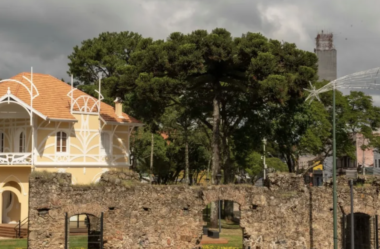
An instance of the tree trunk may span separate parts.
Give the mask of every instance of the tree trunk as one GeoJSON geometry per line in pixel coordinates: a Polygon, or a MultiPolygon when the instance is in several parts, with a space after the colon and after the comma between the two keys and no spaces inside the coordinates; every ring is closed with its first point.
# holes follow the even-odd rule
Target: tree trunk
{"type": "Polygon", "coordinates": [[[215,94],[214,92],[213,107],[213,135],[212,148],[213,152],[212,167],[212,178],[211,180],[212,184],[217,184],[217,174],[220,173],[220,104],[219,91],[218,87],[219,83],[218,81],[217,84],[214,84],[214,88],[215,94]]]}
{"type": "Polygon", "coordinates": [[[231,159],[230,146],[229,148],[228,138],[226,134],[225,133],[223,137],[222,135],[222,142],[223,160],[223,167],[224,177],[223,175],[224,184],[234,183],[235,177],[233,167],[233,160],[231,159]]]}
{"type": "Polygon", "coordinates": [[[294,168],[293,163],[291,156],[292,155],[286,154],[285,153],[286,162],[290,173],[294,172],[294,168]]]}
{"type": "Polygon", "coordinates": [[[234,203],[233,201],[225,200],[224,203],[224,216],[226,220],[232,220],[233,216],[234,216],[233,212],[234,207],[234,203]]]}
{"type": "MultiPolygon", "coordinates": [[[[219,82],[214,83],[214,88],[213,111],[213,123],[212,146],[212,170],[211,184],[218,184],[217,174],[221,173],[220,172],[220,106],[219,85],[219,82]]],[[[211,227],[215,228],[218,227],[218,202],[216,202],[211,204],[210,221],[211,227]]]]}
{"type": "Polygon", "coordinates": [[[151,151],[150,166],[150,177],[152,183],[153,180],[152,176],[153,172],[153,164],[154,148],[154,135],[152,132],[151,137],[151,151]]]}
{"type": "Polygon", "coordinates": [[[210,206],[211,206],[210,219],[210,227],[213,228],[218,228],[218,201],[214,202],[212,202],[210,206]]]}
{"type": "Polygon", "coordinates": [[[189,184],[190,183],[189,178],[189,154],[188,141],[186,136],[185,147],[185,180],[186,184],[189,184]]]}

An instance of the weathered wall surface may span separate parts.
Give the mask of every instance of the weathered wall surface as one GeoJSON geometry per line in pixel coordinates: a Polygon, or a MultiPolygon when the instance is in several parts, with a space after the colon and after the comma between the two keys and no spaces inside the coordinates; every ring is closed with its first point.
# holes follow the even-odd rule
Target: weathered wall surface
{"type": "MultiPolygon", "coordinates": [[[[290,174],[270,175],[267,187],[258,187],[246,185],[227,185],[203,187],[141,185],[133,182],[136,176],[130,173],[108,172],[102,176],[100,184],[92,186],[82,186],[71,185],[71,175],[54,173],[51,177],[35,176],[30,177],[29,216],[29,249],[63,248],[65,232],[65,212],[70,216],[77,214],[91,214],[99,217],[103,211],[104,217],[104,249],[127,248],[196,248],[202,233],[202,211],[208,203],[221,199],[234,201],[240,204],[241,212],[241,226],[244,230],[245,248],[275,249],[290,248],[332,248],[333,238],[332,215],[332,193],[331,186],[309,188],[304,185],[302,177],[290,174]],[[45,209],[49,212],[40,212],[45,209]]],[[[378,181],[373,181],[371,186],[355,188],[355,211],[375,215],[378,208],[378,181]]],[[[338,195],[339,207],[339,221],[343,216],[342,212],[348,215],[350,208],[349,190],[346,180],[340,179],[338,195]]],[[[339,226],[339,241],[341,242],[341,230],[339,226]]]]}

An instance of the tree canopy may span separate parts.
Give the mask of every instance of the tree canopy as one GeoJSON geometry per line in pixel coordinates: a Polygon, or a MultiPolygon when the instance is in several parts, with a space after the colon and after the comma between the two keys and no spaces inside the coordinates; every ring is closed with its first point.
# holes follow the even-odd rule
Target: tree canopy
{"type": "MultiPolygon", "coordinates": [[[[136,154],[140,159],[139,169],[148,172],[150,143],[155,143],[154,152],[154,173],[167,181],[173,180],[181,170],[189,169],[190,175],[208,169],[211,162],[212,181],[215,182],[217,173],[223,172],[225,183],[233,182],[235,173],[244,168],[252,174],[257,174],[261,166],[256,159],[262,151],[262,139],[266,138],[268,142],[269,161],[275,169],[283,170],[284,161],[290,173],[295,171],[298,158],[303,153],[330,155],[331,151],[331,92],[322,96],[322,102],[305,103],[305,96],[304,88],[317,81],[317,59],[316,54],[298,49],[295,44],[269,39],[258,33],[247,32],[238,37],[233,37],[230,32],[222,28],[218,28],[209,32],[205,30],[196,30],[187,34],[176,32],[170,34],[166,40],[154,40],[132,32],[104,33],[95,38],[83,41],[81,46],[76,46],[69,58],[69,74],[73,74],[75,79],[83,84],[79,87],[90,94],[94,94],[100,77],[102,81],[103,94],[109,104],[114,97],[122,97],[126,104],[123,110],[148,124],[135,144],[136,154]],[[169,134],[167,140],[162,139],[162,133],[169,134]],[[151,133],[155,134],[151,140],[151,133]]],[[[372,137],[372,131],[380,125],[380,113],[378,108],[373,106],[371,98],[359,92],[353,92],[348,96],[337,93],[338,134],[339,154],[352,155],[352,147],[349,142],[350,134],[357,132],[363,133],[375,143],[376,138],[372,137]]],[[[320,87],[327,82],[317,83],[320,87]]]]}

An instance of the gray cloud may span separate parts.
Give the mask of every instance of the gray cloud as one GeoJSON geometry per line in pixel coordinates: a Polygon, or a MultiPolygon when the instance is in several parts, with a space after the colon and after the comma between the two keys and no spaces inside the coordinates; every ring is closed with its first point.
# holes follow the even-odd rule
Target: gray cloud
{"type": "MultiPolygon", "coordinates": [[[[186,33],[196,29],[204,29],[211,30],[217,27],[226,27],[235,37],[247,32],[259,32],[270,38],[296,43],[301,49],[313,51],[316,33],[322,29],[334,33],[334,42],[338,52],[338,77],[362,70],[379,66],[378,59],[380,52],[377,48],[377,42],[380,38],[378,31],[380,27],[380,18],[377,10],[380,6],[380,2],[372,0],[321,0],[315,1],[293,0],[189,0],[110,0],[106,1],[84,0],[78,1],[34,0],[24,1],[21,6],[18,1],[0,1],[0,36],[1,70],[0,78],[8,78],[20,72],[29,70],[32,65],[35,72],[48,73],[58,78],[69,78],[66,74],[68,61],[67,56],[71,53],[74,46],[105,31],[132,31],[158,39],[165,39],[171,32],[178,31],[186,33]]],[[[376,102],[380,103],[380,98],[376,98],[376,102]]]]}

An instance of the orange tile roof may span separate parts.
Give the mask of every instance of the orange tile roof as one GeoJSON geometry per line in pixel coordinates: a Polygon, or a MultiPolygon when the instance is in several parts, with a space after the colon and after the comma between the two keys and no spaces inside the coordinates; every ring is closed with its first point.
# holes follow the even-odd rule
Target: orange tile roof
{"type": "MultiPolygon", "coordinates": [[[[70,110],[71,100],[67,95],[71,90],[71,86],[64,82],[50,75],[44,74],[33,73],[33,83],[40,94],[33,101],[33,107],[34,109],[50,119],[56,119],[75,120],[75,117],[72,115],[70,110]]],[[[27,89],[20,84],[10,81],[6,81],[1,83],[0,84],[0,97],[5,95],[7,93],[8,87],[12,94],[30,106],[31,100],[30,94],[27,89]]],[[[123,123],[143,123],[132,117],[127,114],[123,113],[121,118],[116,115],[113,107],[101,101],[100,110],[100,115],[105,121],[123,123]]],[[[30,90],[30,84],[23,76],[31,80],[31,73],[24,72],[12,77],[11,80],[16,80],[21,82],[30,90]]],[[[87,94],[77,89],[74,93],[74,99],[75,99],[81,96],[90,96],[87,94]]],[[[33,95],[36,95],[36,91],[33,88],[33,95]]]]}

